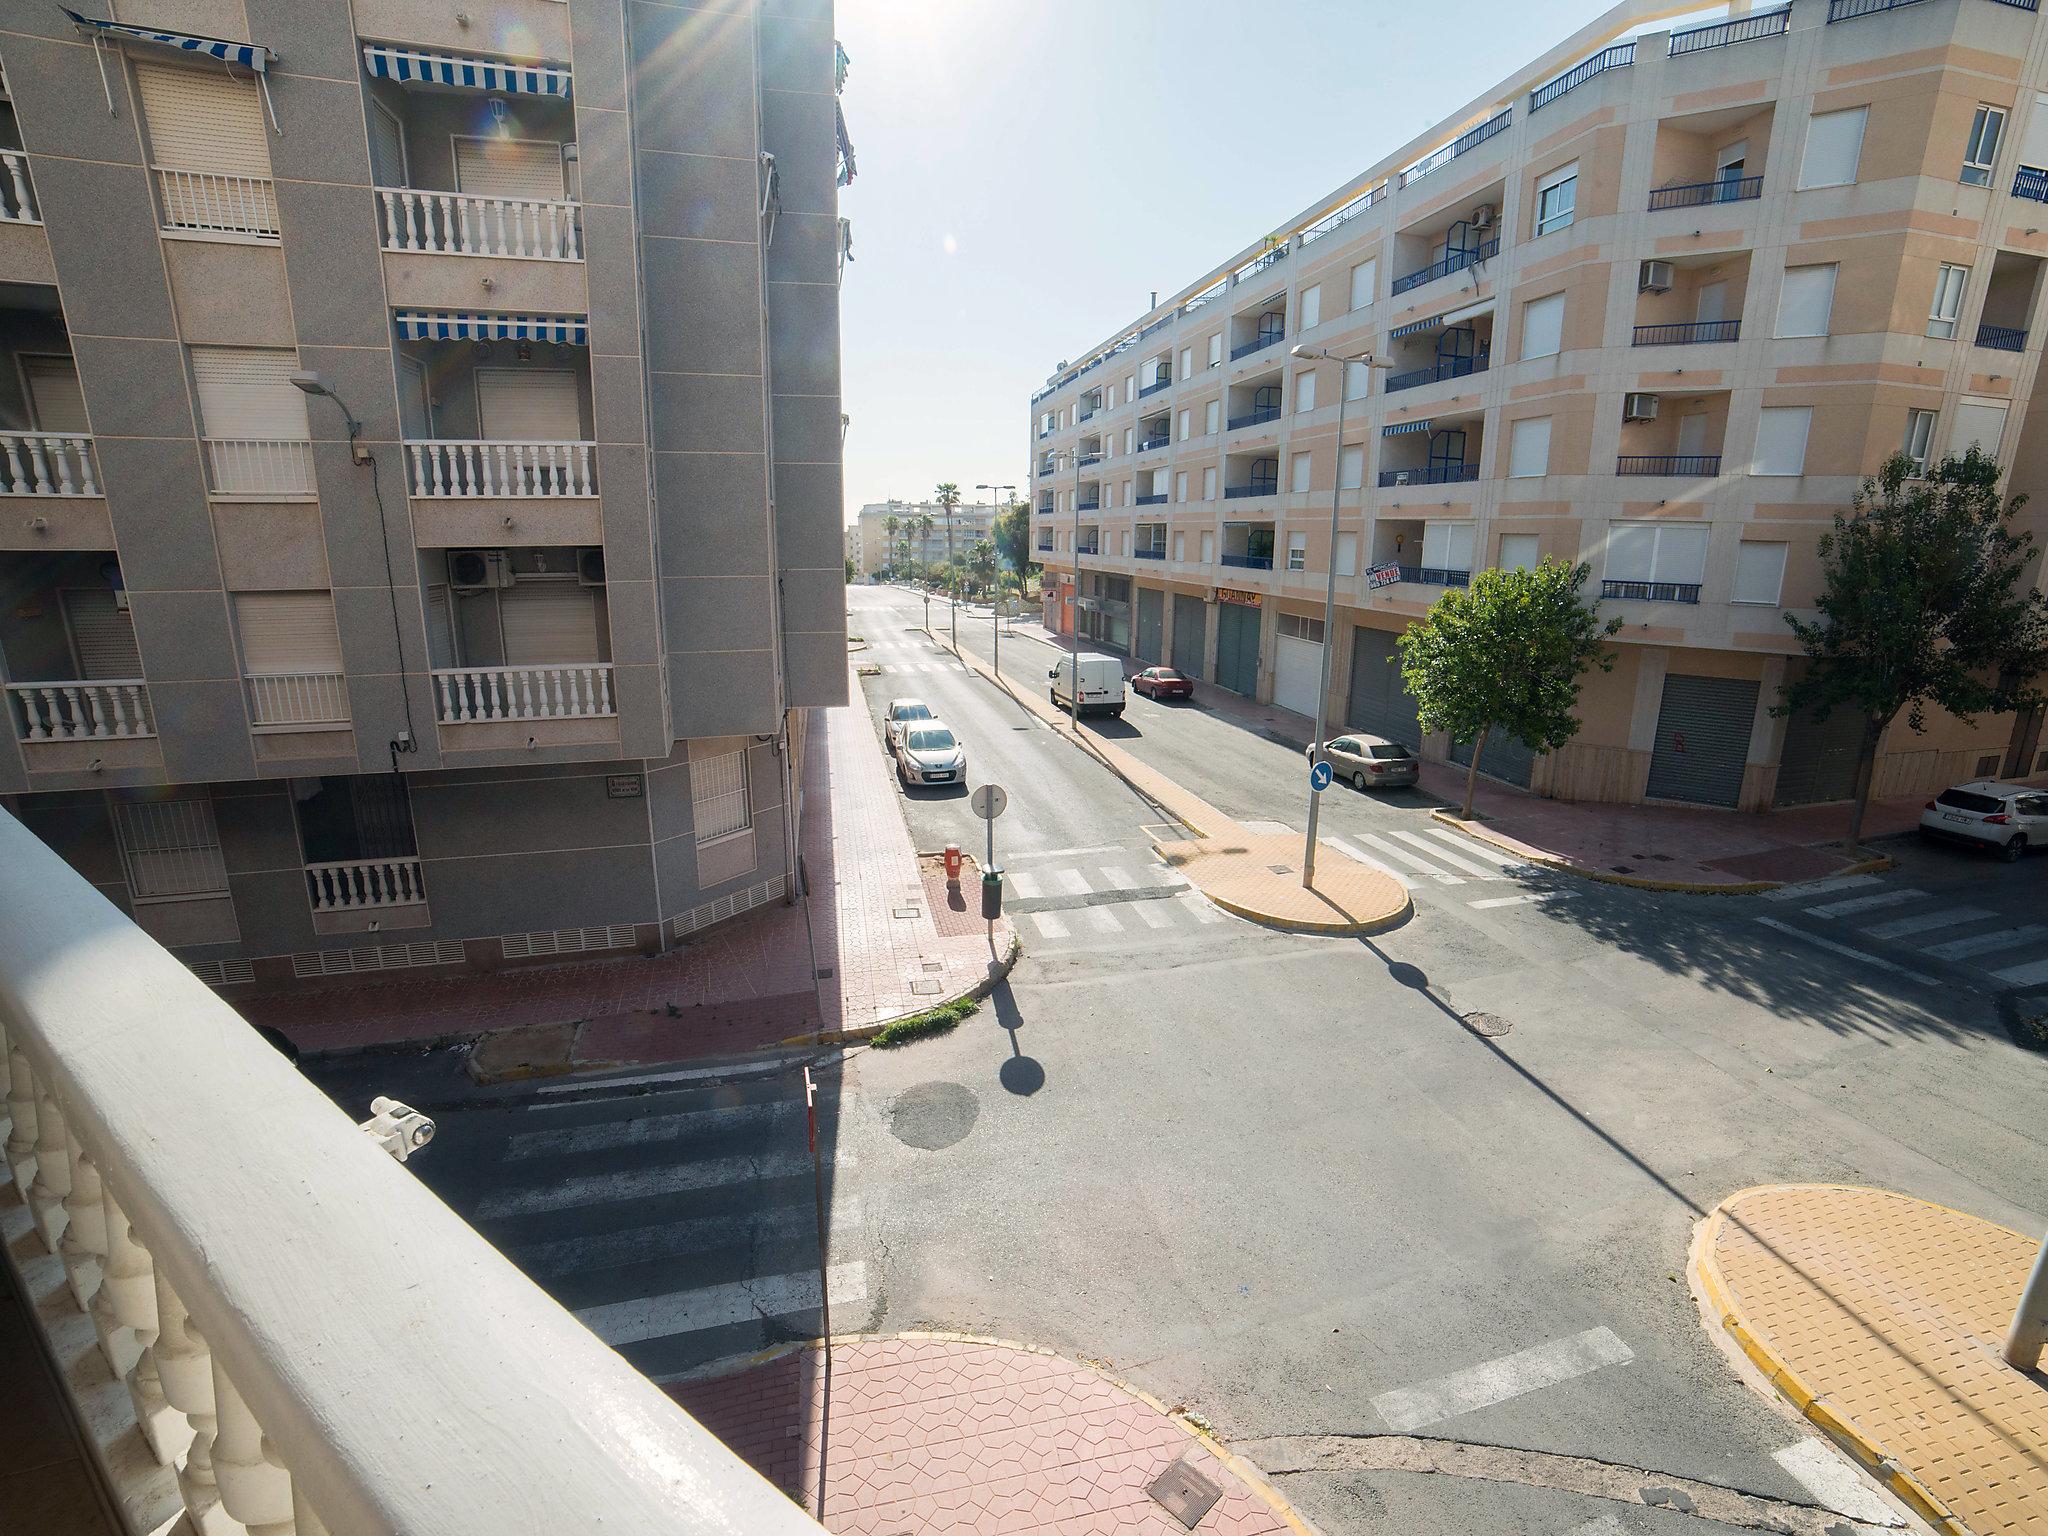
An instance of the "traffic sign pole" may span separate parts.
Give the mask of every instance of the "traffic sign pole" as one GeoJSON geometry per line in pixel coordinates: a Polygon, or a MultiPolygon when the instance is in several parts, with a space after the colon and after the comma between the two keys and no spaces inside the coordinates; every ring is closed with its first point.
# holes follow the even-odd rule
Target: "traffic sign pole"
{"type": "Polygon", "coordinates": [[[982,880],[982,910],[988,929],[988,937],[992,954],[994,950],[993,925],[1001,910],[1001,892],[1002,872],[995,862],[993,831],[994,822],[1004,811],[1007,805],[1007,793],[1000,785],[986,783],[977,787],[970,796],[970,809],[984,820],[986,828],[986,852],[982,880]]]}

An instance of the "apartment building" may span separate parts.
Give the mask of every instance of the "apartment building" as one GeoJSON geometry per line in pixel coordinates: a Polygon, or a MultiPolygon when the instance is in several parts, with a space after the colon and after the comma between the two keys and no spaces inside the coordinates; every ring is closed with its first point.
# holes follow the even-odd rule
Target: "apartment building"
{"type": "Polygon", "coordinates": [[[839,177],[850,173],[829,4],[762,0],[706,11],[599,0],[486,0],[456,9],[380,0],[124,2],[75,22],[56,6],[10,6],[0,34],[0,659],[7,705],[0,778],[6,807],[205,977],[224,984],[661,946],[791,890],[802,710],[845,701],[838,352],[839,177]]]}
{"type": "Polygon", "coordinates": [[[923,565],[965,557],[978,540],[993,540],[996,515],[1002,509],[994,503],[961,504],[951,509],[949,554],[947,509],[936,501],[889,501],[864,504],[857,516],[861,550],[859,572],[870,576],[901,557],[907,546],[909,558],[923,565]],[[893,539],[888,524],[889,517],[898,519],[893,539]],[[928,530],[922,521],[930,518],[928,530]]]}
{"type": "MultiPolygon", "coordinates": [[[[1784,615],[1809,614],[1820,576],[1816,539],[1888,454],[1937,455],[1975,443],[2000,456],[2037,532],[2048,479],[2048,426],[2030,413],[2041,352],[2042,266],[2048,255],[2048,44],[2033,0],[1794,0],[1772,8],[1623,4],[1061,370],[1030,402],[1035,546],[1049,576],[1047,621],[1236,691],[1313,714],[1325,645],[1331,647],[1331,719],[1413,740],[1421,734],[1394,660],[1396,635],[1476,568],[1588,561],[1601,614],[1623,619],[1614,670],[1585,678],[1580,735],[1555,755],[1490,740],[1481,770],[1560,798],[1760,808],[1847,797],[1858,722],[1771,714],[1798,658],[1784,615]],[[1324,634],[1323,591],[1334,561],[1340,605],[1334,634],[1324,634]],[[1299,359],[1296,344],[1375,364],[1299,359]]],[[[1879,762],[1879,793],[1916,792],[1972,775],[2048,773],[2039,716],[1894,727],[1879,762]]],[[[1420,738],[1426,756],[1470,761],[1442,737],[1420,738]]]]}

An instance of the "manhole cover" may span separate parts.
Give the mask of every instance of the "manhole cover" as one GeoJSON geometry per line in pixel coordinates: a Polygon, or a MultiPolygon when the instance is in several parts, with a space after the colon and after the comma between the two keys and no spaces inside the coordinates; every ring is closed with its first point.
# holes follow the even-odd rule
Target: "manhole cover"
{"type": "Polygon", "coordinates": [[[892,908],[892,917],[900,920],[907,919],[914,919],[920,915],[919,909],[915,907],[892,908]]]}
{"type": "Polygon", "coordinates": [[[1473,1012],[1461,1016],[1461,1022],[1474,1033],[1489,1038],[1496,1038],[1507,1035],[1512,1027],[1511,1022],[1496,1014],[1485,1012],[1473,1012]]]}
{"type": "Polygon", "coordinates": [[[1295,872],[1291,866],[1280,864],[1267,865],[1270,872],[1282,876],[1290,875],[1295,872]]]}
{"type": "Polygon", "coordinates": [[[969,1134],[978,1116],[978,1098],[969,1088],[956,1082],[936,1081],[916,1085],[899,1094],[889,1109],[889,1123],[892,1134],[902,1143],[923,1150],[941,1150],[958,1143],[969,1134]]]}
{"type": "Polygon", "coordinates": [[[909,990],[914,996],[935,996],[943,993],[944,983],[936,979],[920,979],[911,982],[909,990]]]}
{"type": "Polygon", "coordinates": [[[1148,1487],[1151,1497],[1190,1530],[1194,1530],[1221,1496],[1222,1490],[1217,1483],[1183,1461],[1175,1461],[1148,1487]]]}

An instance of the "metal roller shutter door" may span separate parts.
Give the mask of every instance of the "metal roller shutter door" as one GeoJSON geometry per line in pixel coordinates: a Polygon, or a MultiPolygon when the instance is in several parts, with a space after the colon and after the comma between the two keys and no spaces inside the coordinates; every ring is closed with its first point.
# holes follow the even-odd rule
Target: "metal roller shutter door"
{"type": "Polygon", "coordinates": [[[1346,718],[1348,726],[1419,749],[1421,733],[1416,702],[1401,680],[1395,633],[1372,628],[1355,627],[1350,685],[1346,718]]]}
{"type": "MultiPolygon", "coordinates": [[[[1495,730],[1489,733],[1481,758],[1479,774],[1523,788],[1528,788],[1537,753],[1529,744],[1506,732],[1495,730]]],[[[1452,745],[1450,761],[1459,766],[1467,766],[1471,763],[1472,744],[1466,743],[1452,745]]]]}
{"type": "Polygon", "coordinates": [[[1236,604],[1221,604],[1218,609],[1218,643],[1215,681],[1221,686],[1249,697],[1256,692],[1259,656],[1258,649],[1261,613],[1259,609],[1236,604]]]}
{"type": "Polygon", "coordinates": [[[1809,708],[1788,718],[1773,804],[1781,807],[1846,800],[1853,797],[1856,765],[1861,743],[1862,721],[1855,709],[1835,708],[1824,721],[1818,720],[1809,708]]]}
{"type": "Polygon", "coordinates": [[[492,442],[568,442],[582,440],[580,404],[574,375],[566,371],[542,369],[479,369],[475,375],[482,436],[492,442]]]}
{"type": "Polygon", "coordinates": [[[539,581],[524,578],[500,594],[500,611],[506,665],[513,666],[592,662],[601,660],[595,609],[591,590],[571,580],[539,581]]]}
{"type": "Polygon", "coordinates": [[[1274,702],[1282,707],[1312,718],[1317,714],[1317,694],[1320,686],[1323,651],[1322,644],[1282,634],[1277,641],[1276,670],[1274,702]]]}
{"type": "Polygon", "coordinates": [[[1172,666],[1190,678],[1202,678],[1206,635],[1207,607],[1200,597],[1177,593],[1174,598],[1174,621],[1172,647],[1172,666]]]}
{"type": "Polygon", "coordinates": [[[1135,594],[1136,606],[1136,657],[1147,665],[1159,664],[1162,660],[1165,592],[1155,589],[1138,588],[1135,594]]]}
{"type": "Polygon", "coordinates": [[[1759,689],[1755,680],[1697,677],[1672,674],[1665,678],[1656,737],[1646,791],[1649,798],[1734,808],[1739,801],[1759,689]]]}

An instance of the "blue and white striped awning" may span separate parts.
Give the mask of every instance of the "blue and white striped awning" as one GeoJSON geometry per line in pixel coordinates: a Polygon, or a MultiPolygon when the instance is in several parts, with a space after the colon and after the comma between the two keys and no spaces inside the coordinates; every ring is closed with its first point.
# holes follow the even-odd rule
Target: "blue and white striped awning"
{"type": "Polygon", "coordinates": [[[1443,322],[1443,316],[1440,315],[1394,327],[1389,333],[1390,340],[1422,332],[1440,326],[1443,322]]]}
{"type": "Polygon", "coordinates": [[[263,45],[231,41],[88,18],[66,8],[64,14],[90,36],[121,40],[141,41],[213,58],[226,63],[241,65],[257,72],[264,72],[268,60],[276,56],[263,45]]]}
{"type": "Polygon", "coordinates": [[[584,346],[589,344],[586,316],[523,316],[485,313],[400,310],[393,315],[400,337],[410,340],[540,341],[584,346]]]}
{"type": "Polygon", "coordinates": [[[371,76],[402,82],[421,82],[491,92],[518,93],[568,98],[571,94],[571,70],[562,66],[518,63],[420,51],[385,45],[364,45],[364,57],[371,76]]]}
{"type": "Polygon", "coordinates": [[[1383,438],[1429,431],[1433,423],[1431,419],[1425,418],[1417,420],[1387,425],[1383,427],[1383,438]]]}

